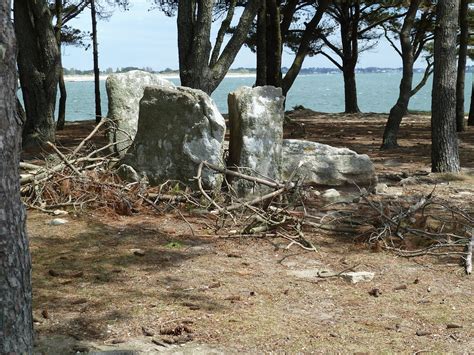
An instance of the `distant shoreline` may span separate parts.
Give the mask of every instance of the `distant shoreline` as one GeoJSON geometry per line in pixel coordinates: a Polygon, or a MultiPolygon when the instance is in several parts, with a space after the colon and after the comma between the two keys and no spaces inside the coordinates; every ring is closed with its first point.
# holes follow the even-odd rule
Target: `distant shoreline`
{"type": "MultiPolygon", "coordinates": [[[[92,75],[65,75],[63,79],[67,82],[85,82],[94,81],[94,76],[92,75]]],[[[255,73],[229,73],[225,76],[228,77],[239,78],[253,78],[255,77],[255,73]]],[[[166,79],[179,79],[179,75],[177,74],[158,74],[160,73],[156,74],[166,79]]],[[[106,80],[108,76],[109,75],[100,75],[100,80],[106,80]]]]}

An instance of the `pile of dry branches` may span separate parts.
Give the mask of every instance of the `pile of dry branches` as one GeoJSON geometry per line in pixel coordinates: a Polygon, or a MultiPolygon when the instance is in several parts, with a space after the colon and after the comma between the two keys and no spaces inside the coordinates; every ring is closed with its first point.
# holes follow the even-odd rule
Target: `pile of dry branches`
{"type": "Polygon", "coordinates": [[[435,197],[434,190],[426,196],[387,196],[371,194],[362,188],[352,201],[328,204],[301,181],[297,181],[293,176],[286,182],[279,182],[266,178],[243,174],[239,169],[227,170],[206,162],[201,162],[195,175],[199,191],[194,191],[172,181],[157,187],[150,187],[145,181],[129,183],[121,180],[114,172],[114,164],[118,161],[110,153],[111,143],[98,149],[87,144],[105,122],[104,121],[70,153],[64,154],[53,143],[47,143],[55,153],[54,163],[46,161],[41,166],[22,162],[21,167],[25,173],[21,175],[22,195],[27,206],[49,213],[55,213],[57,209],[71,209],[83,211],[94,209],[126,215],[142,212],[152,209],[161,212],[173,207],[185,221],[181,211],[183,206],[204,211],[215,217],[215,234],[230,233],[235,236],[248,236],[275,237],[287,239],[289,243],[287,248],[296,245],[306,250],[317,251],[310,236],[315,229],[330,233],[358,238],[406,257],[412,257],[424,255],[462,257],[468,274],[472,272],[472,250],[474,246],[473,226],[474,222],[473,213],[449,202],[435,197]],[[232,184],[227,182],[228,177],[247,180],[267,188],[268,193],[244,200],[237,197],[232,188],[232,184]],[[224,175],[224,191],[216,195],[202,189],[201,176],[203,169],[209,169],[224,175]]]}

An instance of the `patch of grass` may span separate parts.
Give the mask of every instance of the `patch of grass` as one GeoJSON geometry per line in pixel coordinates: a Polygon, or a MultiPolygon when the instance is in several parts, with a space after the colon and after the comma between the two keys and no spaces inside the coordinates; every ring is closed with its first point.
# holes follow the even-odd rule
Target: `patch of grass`
{"type": "Polygon", "coordinates": [[[167,248],[174,249],[179,249],[183,247],[183,244],[178,241],[173,241],[168,243],[164,246],[167,248]]]}

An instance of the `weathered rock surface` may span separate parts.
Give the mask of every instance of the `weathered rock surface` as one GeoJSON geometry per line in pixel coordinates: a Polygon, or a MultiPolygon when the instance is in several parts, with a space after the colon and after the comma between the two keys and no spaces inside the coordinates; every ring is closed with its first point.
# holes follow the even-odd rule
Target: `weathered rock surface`
{"type": "MultiPolygon", "coordinates": [[[[193,179],[197,173],[198,166],[201,161],[206,161],[223,167],[222,157],[225,128],[225,121],[212,100],[203,91],[182,87],[170,88],[158,87],[146,87],[140,106],[138,130],[133,143],[120,163],[130,165],[141,176],[146,175],[151,185],[160,184],[168,180],[177,180],[196,188],[196,183],[193,179]]],[[[202,179],[204,188],[215,189],[220,187],[222,176],[204,168],[202,179]]]]}
{"type": "Polygon", "coordinates": [[[359,282],[368,282],[372,281],[375,275],[375,273],[371,272],[362,271],[360,272],[346,272],[341,274],[342,277],[349,282],[353,284],[355,284],[359,282]]]}
{"type": "MultiPolygon", "coordinates": [[[[237,166],[243,168],[248,168],[263,176],[273,179],[280,179],[280,171],[283,131],[284,109],[284,100],[281,89],[269,86],[255,88],[243,87],[229,94],[228,98],[230,131],[229,160],[229,167],[237,166]]],[[[260,192],[253,190],[254,184],[241,180],[233,183],[239,196],[260,192]]]]}
{"type": "Polygon", "coordinates": [[[138,182],[140,181],[140,177],[133,167],[130,166],[125,164],[121,164],[117,170],[117,174],[123,179],[126,181],[133,182],[138,182]]]}
{"type": "Polygon", "coordinates": [[[347,148],[338,148],[314,142],[300,140],[287,139],[283,140],[282,159],[282,178],[285,180],[289,178],[300,162],[302,162],[302,166],[298,169],[297,177],[304,178],[305,183],[317,185],[338,186],[355,183],[359,185],[372,185],[376,183],[376,177],[373,163],[367,155],[361,155],[347,148]]]}
{"type": "Polygon", "coordinates": [[[332,199],[336,199],[340,197],[341,196],[340,192],[334,189],[329,189],[325,191],[324,191],[321,196],[326,199],[330,200],[332,199]]]}
{"type": "Polygon", "coordinates": [[[125,141],[114,146],[114,150],[120,157],[124,156],[127,148],[132,142],[137,130],[139,111],[139,104],[144,92],[145,87],[150,86],[172,87],[176,86],[169,81],[164,79],[158,75],[137,70],[131,72],[110,75],[106,81],[106,86],[108,98],[108,112],[107,117],[115,122],[109,128],[109,142],[116,142],[125,141]]]}

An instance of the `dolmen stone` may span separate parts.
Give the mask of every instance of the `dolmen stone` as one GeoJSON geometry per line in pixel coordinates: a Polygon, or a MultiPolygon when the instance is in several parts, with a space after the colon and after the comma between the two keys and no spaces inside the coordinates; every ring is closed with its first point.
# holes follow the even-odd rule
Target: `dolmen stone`
{"type": "MultiPolygon", "coordinates": [[[[242,87],[228,95],[230,135],[228,168],[239,167],[242,172],[265,177],[276,180],[280,180],[280,170],[282,154],[283,125],[284,115],[284,99],[281,89],[271,86],[254,87],[242,87]]],[[[254,189],[261,187],[243,179],[231,182],[237,193],[241,197],[262,192],[254,189]]]]}
{"type": "MultiPolygon", "coordinates": [[[[134,141],[120,162],[131,167],[141,176],[146,176],[151,185],[157,185],[169,180],[177,180],[193,188],[197,187],[195,179],[199,164],[204,161],[223,167],[223,147],[225,131],[225,122],[212,99],[203,91],[182,87],[174,87],[152,86],[145,89],[140,105],[138,128],[134,141]]],[[[202,176],[202,184],[205,189],[219,189],[224,177],[208,169],[203,169],[202,176]]]]}
{"type": "Polygon", "coordinates": [[[121,142],[113,146],[114,153],[121,157],[125,156],[126,149],[130,146],[137,131],[137,127],[139,114],[139,103],[143,95],[145,87],[149,86],[174,87],[175,85],[169,81],[164,79],[159,75],[137,70],[125,73],[113,74],[108,77],[106,81],[106,87],[108,98],[108,112],[107,116],[113,122],[108,129],[109,143],[121,142]]]}
{"type": "Polygon", "coordinates": [[[304,180],[305,184],[332,186],[340,186],[348,184],[356,184],[360,186],[366,186],[375,185],[377,180],[373,163],[367,155],[363,154],[359,154],[347,148],[338,148],[315,142],[290,139],[283,140],[282,159],[282,176],[283,180],[289,179],[294,170],[298,169],[296,176],[304,180]],[[303,164],[298,168],[300,162],[303,164]]]}

